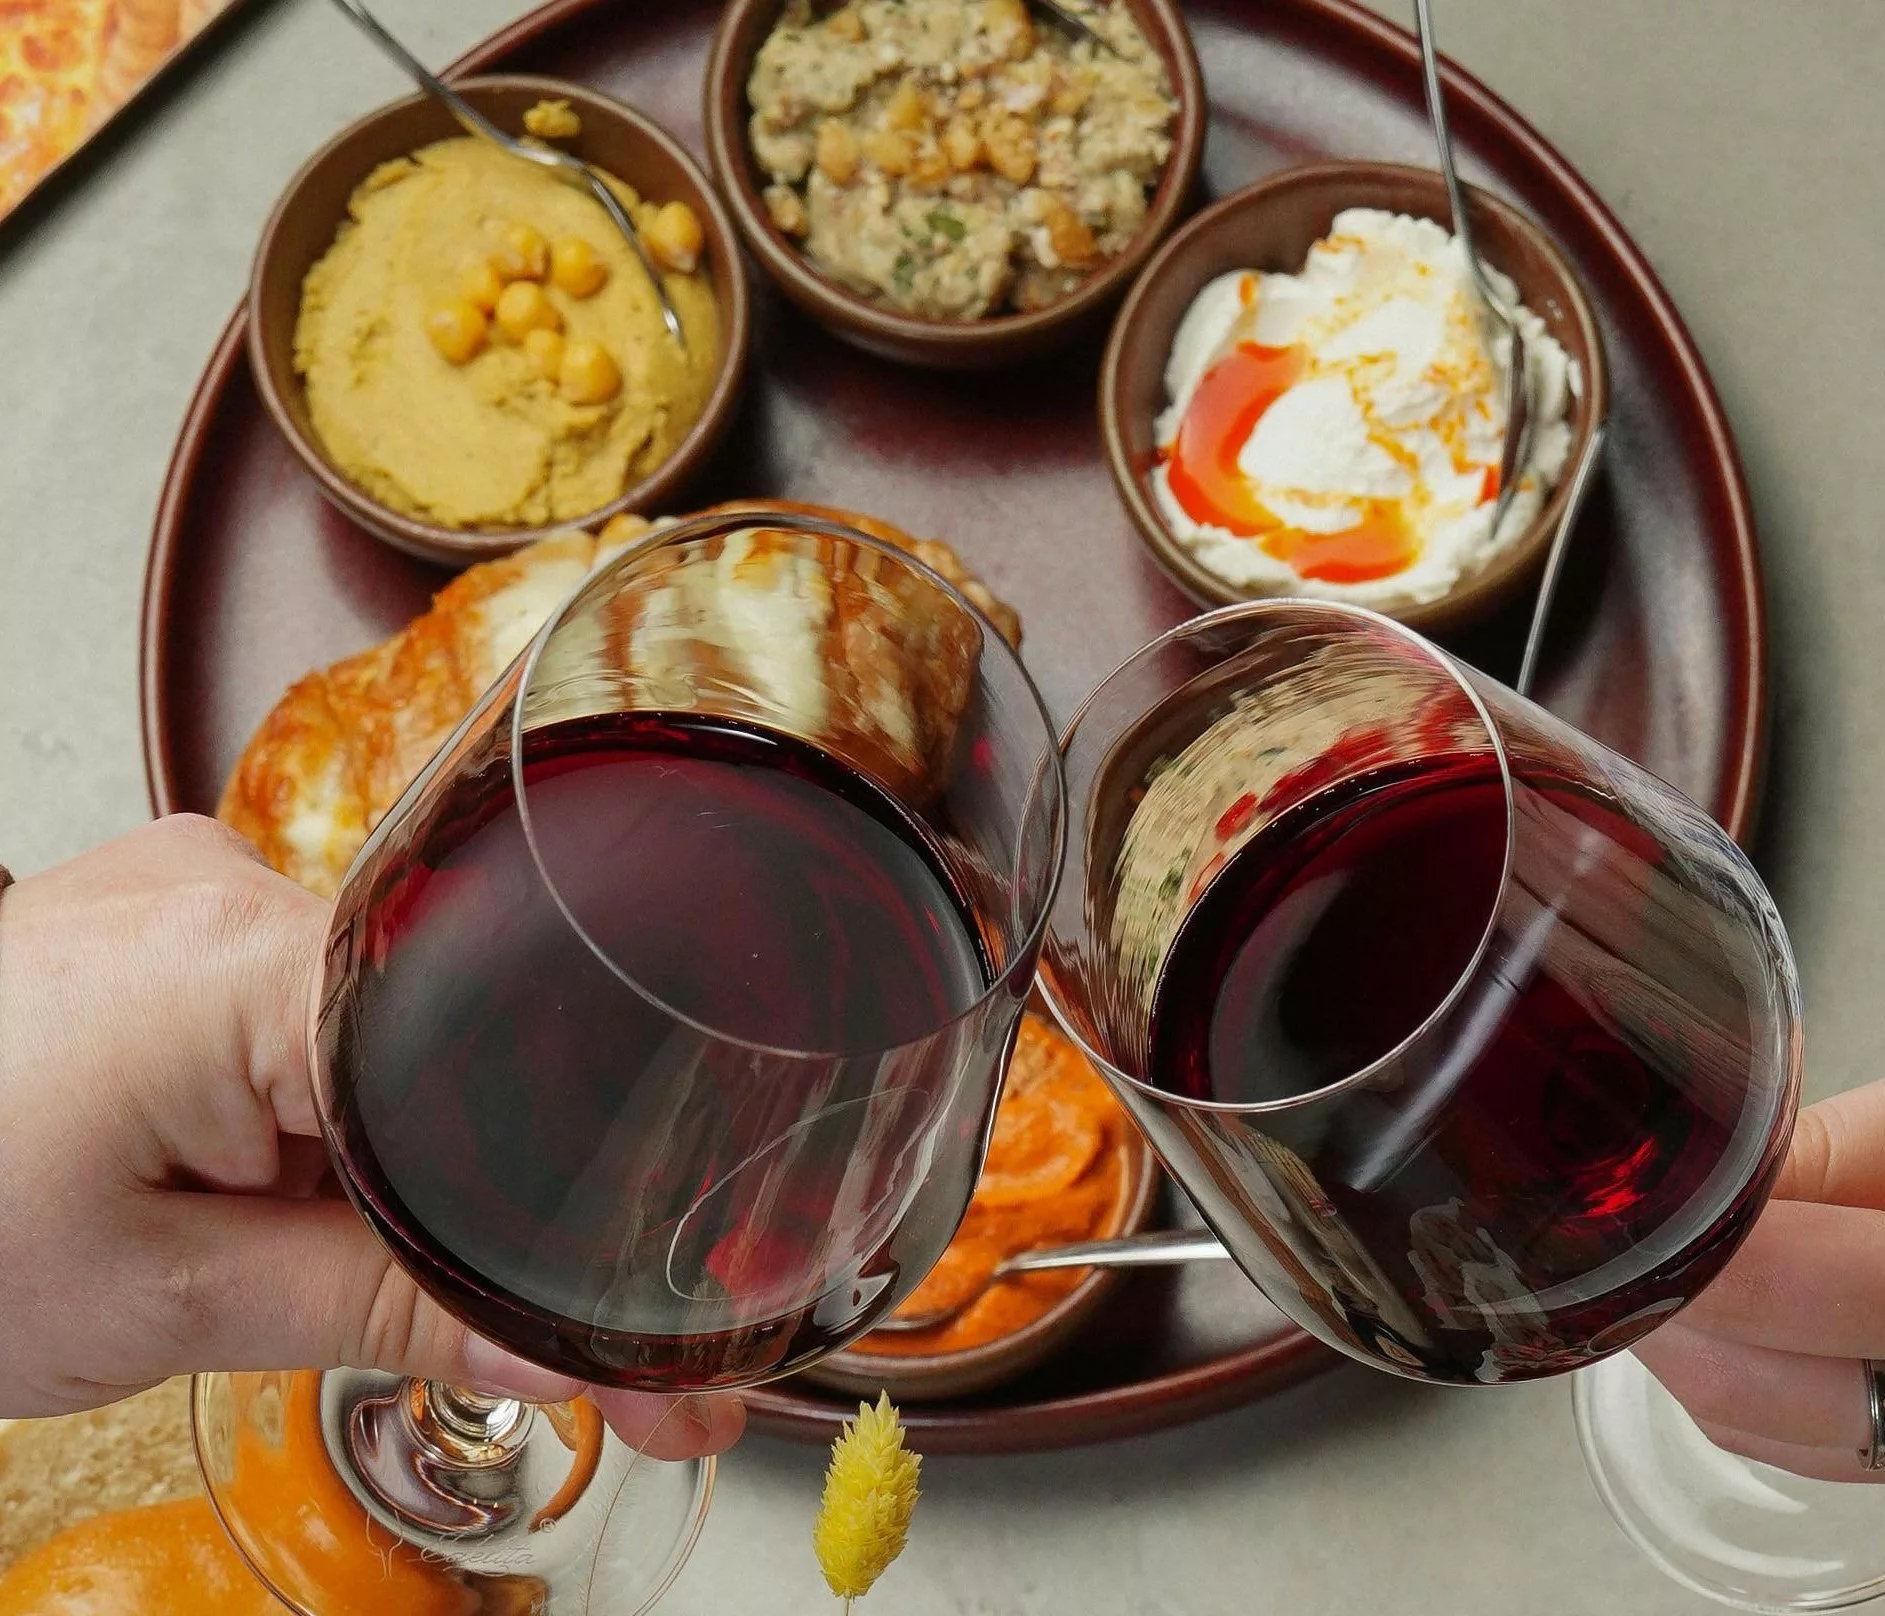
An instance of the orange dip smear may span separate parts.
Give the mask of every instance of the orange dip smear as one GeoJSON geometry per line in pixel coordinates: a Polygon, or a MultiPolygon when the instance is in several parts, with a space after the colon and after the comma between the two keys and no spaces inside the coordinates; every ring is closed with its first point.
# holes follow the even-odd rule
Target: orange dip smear
{"type": "Polygon", "coordinates": [[[242,1492],[235,1507],[259,1539],[248,1547],[262,1557],[258,1569],[281,1587],[325,1587],[345,1609],[398,1611],[403,1616],[474,1616],[483,1606],[479,1596],[370,1518],[334,1469],[325,1451],[319,1421],[319,1376],[310,1371],[280,1378],[280,1391],[266,1383],[251,1399],[252,1415],[238,1421],[234,1470],[242,1492]],[[280,1397],[278,1420],[260,1406],[264,1400],[280,1397]]]}
{"type": "MultiPolygon", "coordinates": [[[[540,1607],[544,1587],[532,1578],[453,1575],[370,1519],[327,1459],[319,1426],[319,1376],[310,1372],[286,1376],[240,1376],[233,1474],[242,1489],[233,1506],[254,1531],[262,1573],[286,1588],[322,1587],[346,1610],[416,1616],[524,1616],[540,1607]]],[[[282,1616],[284,1609],[230,1541],[207,1498],[195,1498],[97,1516],[55,1535],[0,1577],[0,1616],[282,1616]]],[[[547,1411],[574,1456],[570,1491],[592,1478],[602,1433],[600,1415],[587,1401],[547,1411]]],[[[574,1501],[561,1495],[541,1515],[553,1521],[574,1501]]]]}
{"type": "Polygon", "coordinates": [[[1132,1155],[1131,1126],[1106,1086],[1076,1046],[1043,1018],[1025,1016],[1006,1078],[986,1163],[966,1217],[955,1238],[901,1310],[915,1315],[935,1311],[981,1291],[980,1298],[932,1330],[868,1334],[856,1350],[875,1355],[914,1356],[962,1351],[1011,1334],[1043,1316],[1091,1270],[1064,1270],[986,1281],[998,1261],[1019,1251],[1107,1237],[1117,1232],[1124,1214],[1132,1155]]]}
{"type": "Polygon", "coordinates": [[[1265,412],[1306,373],[1307,355],[1299,345],[1279,349],[1244,340],[1205,372],[1187,408],[1166,462],[1171,495],[1194,521],[1257,540],[1263,549],[1306,579],[1336,583],[1364,582],[1402,572],[1418,558],[1419,547],[1397,500],[1367,500],[1360,523],[1338,532],[1315,532],[1285,524],[1258,500],[1237,459],[1265,412]]]}
{"type": "Polygon", "coordinates": [[[0,1616],[282,1616],[284,1608],[251,1573],[225,1535],[207,1499],[196,1498],[97,1516],[60,1532],[16,1564],[0,1582],[0,1616]]]}

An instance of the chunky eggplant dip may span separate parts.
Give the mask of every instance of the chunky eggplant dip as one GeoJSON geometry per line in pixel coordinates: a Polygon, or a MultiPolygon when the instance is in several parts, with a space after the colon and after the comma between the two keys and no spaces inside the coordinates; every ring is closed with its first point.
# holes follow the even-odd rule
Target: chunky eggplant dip
{"type": "Polygon", "coordinates": [[[757,56],[748,86],[752,151],[771,182],[764,196],[773,221],[822,271],[879,304],[916,317],[956,321],[1041,309],[1068,295],[1136,234],[1170,153],[1177,107],[1165,66],[1123,3],[1081,13],[1112,50],[1033,19],[1023,0],[858,0],[820,17],[807,0],[792,0],[757,56]]]}

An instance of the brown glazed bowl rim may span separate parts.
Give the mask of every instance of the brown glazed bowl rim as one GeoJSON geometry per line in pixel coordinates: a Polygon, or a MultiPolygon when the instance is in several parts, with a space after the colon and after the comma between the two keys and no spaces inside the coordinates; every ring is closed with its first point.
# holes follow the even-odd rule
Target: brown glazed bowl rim
{"type": "MultiPolygon", "coordinates": [[[[1338,161],[1288,168],[1231,193],[1198,213],[1165,242],[1138,280],[1117,315],[1102,359],[1098,391],[1101,437],[1108,470],[1134,525],[1162,570],[1193,602],[1208,608],[1266,599],[1337,599],[1305,591],[1289,595],[1247,591],[1213,574],[1171,534],[1151,494],[1144,468],[1134,464],[1127,415],[1137,413],[1135,402],[1125,396],[1124,370],[1155,337],[1148,329],[1147,303],[1194,243],[1225,231],[1240,218],[1308,190],[1338,198],[1330,216],[1349,206],[1383,205],[1370,199],[1386,189],[1430,191],[1438,206],[1420,215],[1450,228],[1443,181],[1437,170],[1373,161],[1338,161]]],[[[1479,620],[1503,604],[1541,567],[1570,494],[1577,466],[1609,410],[1609,364],[1595,310],[1580,279],[1549,234],[1517,208],[1479,187],[1467,186],[1481,251],[1495,267],[1512,273],[1494,254],[1487,235],[1521,237],[1544,267],[1567,321],[1581,339],[1582,354],[1565,342],[1582,367],[1582,394],[1572,399],[1573,432],[1563,471],[1534,520],[1521,534],[1437,600],[1382,609],[1384,614],[1422,632],[1444,632],[1479,620]]],[[[1267,270],[1272,266],[1226,264],[1197,280],[1192,298],[1213,275],[1238,267],[1267,270]]],[[[1162,377],[1170,341],[1156,358],[1162,377]]]]}
{"type": "Polygon", "coordinates": [[[1202,74],[1180,0],[1125,0],[1137,12],[1155,17],[1158,27],[1147,30],[1153,49],[1170,44],[1164,55],[1178,106],[1171,153],[1141,225],[1126,247],[1069,295],[1040,310],[960,321],[925,318],[885,309],[823,274],[776,228],[764,206],[746,133],[748,76],[762,38],[755,27],[752,50],[736,51],[736,42],[757,13],[781,10],[786,0],[729,0],[715,30],[703,87],[703,123],[710,166],[746,242],[768,274],[822,321],[908,356],[928,353],[944,364],[952,357],[993,356],[1010,347],[1026,352],[1028,343],[1105,307],[1137,273],[1182,216],[1194,187],[1204,148],[1209,107],[1202,74]]]}
{"type": "MultiPolygon", "coordinates": [[[[1022,1328],[960,1351],[916,1355],[873,1353],[853,1345],[801,1373],[798,1377],[828,1390],[864,1394],[885,1390],[893,1398],[914,1401],[975,1394],[1011,1379],[1038,1365],[1075,1337],[1127,1275],[1125,1270],[1093,1268],[1072,1289],[1022,1328]]],[[[1145,1231],[1156,1209],[1162,1174],[1149,1146],[1128,1116],[1119,1147],[1127,1159],[1128,1180],[1120,1198],[1118,1218],[1103,1238],[1115,1238],[1145,1231]]],[[[1026,1013],[1039,1018],[1060,1038],[1068,1036],[1042,1001],[1034,1000],[1026,1013]]],[[[1100,1069],[1075,1039],[1068,1042],[1098,1074],[1100,1069]]]]}
{"type": "MultiPolygon", "coordinates": [[[[304,205],[308,189],[365,130],[411,114],[431,101],[425,94],[410,95],[379,107],[341,129],[310,156],[285,187],[265,225],[252,262],[246,306],[248,359],[255,385],[270,418],[329,501],[378,538],[423,559],[455,566],[504,556],[552,534],[597,527],[615,515],[654,505],[683,484],[715,447],[737,411],[751,337],[751,298],[739,237],[712,182],[680,141],[652,119],[590,86],[537,75],[493,74],[455,80],[453,87],[475,104],[493,92],[572,100],[581,116],[612,120],[633,138],[657,149],[681,171],[696,194],[682,197],[698,207],[709,250],[726,268],[715,284],[720,303],[722,348],[716,378],[701,415],[666,460],[607,503],[576,518],[525,527],[460,529],[426,521],[391,509],[349,479],[335,466],[276,386],[270,358],[282,342],[293,343],[293,321],[274,331],[262,316],[264,288],[273,276],[286,222],[304,205]]],[[[345,194],[367,176],[364,171],[354,177],[345,194]]]]}

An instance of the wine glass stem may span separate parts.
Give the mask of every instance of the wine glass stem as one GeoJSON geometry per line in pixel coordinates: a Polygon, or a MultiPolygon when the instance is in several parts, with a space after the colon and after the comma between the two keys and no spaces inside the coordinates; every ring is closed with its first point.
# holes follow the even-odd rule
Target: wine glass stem
{"type": "Polygon", "coordinates": [[[512,1398],[489,1395],[437,1381],[412,1380],[407,1383],[408,1404],[419,1438],[432,1446],[441,1459],[455,1458],[462,1462],[497,1462],[515,1453],[526,1430],[531,1412],[530,1406],[512,1398]]]}
{"type": "Polygon", "coordinates": [[[345,1465],[374,1500],[400,1518],[442,1537],[481,1536],[505,1525],[521,1507],[514,1473],[536,1411],[531,1404],[436,1382],[409,1378],[388,1395],[361,1397],[331,1411],[345,1465]]]}

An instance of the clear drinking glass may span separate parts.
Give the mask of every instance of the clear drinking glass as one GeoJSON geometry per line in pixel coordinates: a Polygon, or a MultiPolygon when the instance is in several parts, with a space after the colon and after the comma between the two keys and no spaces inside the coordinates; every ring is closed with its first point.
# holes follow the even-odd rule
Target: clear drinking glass
{"type": "MultiPolygon", "coordinates": [[[[1308,1331],[1352,1357],[1400,1375],[1458,1384],[1507,1382],[1596,1365],[1668,1319],[1720,1270],[1765,1202],[1789,1139],[1802,1061],[1797,981],[1786,937],[1758,876],[1726,835],[1679,793],[1398,625],[1360,609],[1282,600],[1210,613],[1126,661],[1091,697],[1063,738],[1073,859],[1051,914],[1041,976],[1046,993],[1218,1236],[1267,1295],[1308,1331]]],[[[1723,1454],[1678,1453],[1642,1419],[1678,1409],[1627,1353],[1597,1368],[1580,1404],[1601,1489],[1631,1491],[1640,1542],[1699,1521],[1697,1501],[1722,1493],[1723,1454]]]]}
{"type": "MultiPolygon", "coordinates": [[[[332,1159],[349,1196],[407,1272],[467,1324],[521,1356],[601,1384],[674,1393],[759,1384],[844,1347],[896,1307],[946,1247],[971,1197],[1060,865],[1065,812],[1054,731],[1016,654],[958,592],[899,550],[821,520],[730,514],[669,528],[601,568],[564,605],[413,784],[364,848],[338,897],[312,1029],[318,1106],[332,1159]]],[[[713,1467],[639,1458],[604,1432],[588,1404],[542,1410],[449,1387],[347,1371],[319,1377],[206,1377],[197,1387],[198,1438],[211,1495],[236,1541],[288,1604],[313,1616],[358,1610],[363,1547],[385,1567],[375,1604],[446,1611],[631,1612],[647,1608],[679,1568],[705,1509],[713,1467]]]]}
{"type": "MultiPolygon", "coordinates": [[[[1579,1437],[1598,1493],[1625,1533],[1662,1571],[1686,1587],[1733,1608],[1769,1613],[1842,1610],[1885,1597],[1885,1548],[1876,1478],[1863,1475],[1855,1455],[1850,1483],[1796,1475],[1716,1448],[1683,1408],[1632,1354],[1622,1354],[1576,1376],[1572,1399],[1579,1437]]],[[[1858,1374],[1852,1380],[1855,1401],[1864,1395],[1858,1374]]]]}

